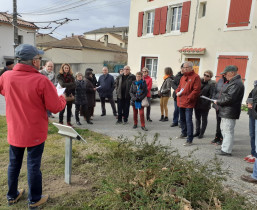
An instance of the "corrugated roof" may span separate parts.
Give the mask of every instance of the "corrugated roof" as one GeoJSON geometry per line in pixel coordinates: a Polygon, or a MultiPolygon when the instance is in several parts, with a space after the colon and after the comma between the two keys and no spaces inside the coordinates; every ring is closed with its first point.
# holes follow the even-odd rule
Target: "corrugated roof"
{"type": "Polygon", "coordinates": [[[99,42],[92,40],[85,39],[83,36],[74,36],[72,37],[65,38],[63,39],[58,41],[43,43],[37,44],[38,47],[56,48],[73,49],[81,49],[85,48],[90,49],[101,50],[108,51],[125,53],[127,52],[126,49],[124,49],[117,45],[108,43],[107,47],[103,42],[99,42]]]}
{"type": "Polygon", "coordinates": [[[88,34],[103,33],[115,33],[125,31],[127,31],[128,33],[129,27],[114,27],[112,28],[102,28],[86,32],[83,34],[88,34]]]}
{"type": "MultiPolygon", "coordinates": [[[[3,22],[3,23],[12,24],[13,18],[11,14],[3,13],[5,12],[0,12],[0,23],[3,22]]],[[[18,17],[17,20],[18,26],[23,26],[36,29],[38,28],[35,24],[24,20],[18,17]]]]}

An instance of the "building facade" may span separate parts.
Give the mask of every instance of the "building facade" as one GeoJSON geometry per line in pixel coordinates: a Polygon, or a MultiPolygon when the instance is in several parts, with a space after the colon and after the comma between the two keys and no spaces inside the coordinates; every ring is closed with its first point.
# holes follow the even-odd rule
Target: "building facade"
{"type": "MultiPolygon", "coordinates": [[[[4,67],[7,60],[8,61],[13,61],[14,59],[14,32],[12,22],[12,17],[10,14],[4,13],[0,13],[0,67],[4,67]]],[[[35,45],[35,35],[37,28],[38,30],[37,26],[32,23],[23,20],[19,18],[18,19],[18,43],[21,44],[25,43],[28,44],[35,45]]]]}
{"type": "Polygon", "coordinates": [[[172,67],[174,74],[180,70],[181,64],[185,61],[192,61],[194,64],[194,70],[202,77],[205,70],[212,70],[217,81],[220,77],[220,72],[228,65],[237,65],[239,69],[239,73],[242,77],[246,88],[245,97],[253,87],[254,80],[257,80],[257,72],[255,68],[257,65],[257,50],[256,46],[257,42],[257,10],[255,0],[183,0],[140,0],[142,1],[131,0],[130,23],[130,32],[128,48],[128,62],[133,72],[139,71],[145,66],[149,68],[151,72],[151,76],[161,85],[164,72],[164,68],[168,66],[172,67]]]}

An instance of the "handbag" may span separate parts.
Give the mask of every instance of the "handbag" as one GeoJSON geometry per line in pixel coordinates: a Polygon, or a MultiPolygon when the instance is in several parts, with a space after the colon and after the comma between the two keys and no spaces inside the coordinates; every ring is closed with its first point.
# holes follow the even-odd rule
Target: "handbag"
{"type": "Polygon", "coordinates": [[[72,102],[76,99],[75,98],[73,94],[69,94],[71,95],[65,97],[67,103],[68,102],[72,102]]]}
{"type": "Polygon", "coordinates": [[[147,97],[146,97],[142,100],[141,105],[144,107],[148,107],[149,105],[149,103],[147,97]]]}

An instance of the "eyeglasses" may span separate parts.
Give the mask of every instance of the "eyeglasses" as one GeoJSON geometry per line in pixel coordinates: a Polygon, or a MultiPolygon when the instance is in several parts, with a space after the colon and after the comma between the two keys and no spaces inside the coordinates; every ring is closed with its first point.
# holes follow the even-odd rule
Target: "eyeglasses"
{"type": "Polygon", "coordinates": [[[204,74],[204,76],[209,78],[210,76],[211,75],[204,74]]]}
{"type": "Polygon", "coordinates": [[[143,71],[141,72],[146,73],[148,71],[143,71]]]}

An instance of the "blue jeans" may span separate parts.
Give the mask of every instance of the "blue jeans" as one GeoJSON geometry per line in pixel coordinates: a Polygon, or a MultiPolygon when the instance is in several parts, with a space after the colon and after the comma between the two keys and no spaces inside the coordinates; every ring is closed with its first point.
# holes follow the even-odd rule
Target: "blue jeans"
{"type": "Polygon", "coordinates": [[[180,113],[179,108],[177,105],[177,101],[174,100],[174,106],[173,119],[173,123],[177,125],[179,122],[180,124],[179,117],[179,111],[180,113]]]}
{"type": "Polygon", "coordinates": [[[255,140],[255,134],[257,131],[255,124],[257,123],[255,119],[250,117],[249,115],[249,133],[250,137],[251,151],[251,155],[254,155],[252,156],[257,157],[256,155],[255,140]]]}
{"type": "MultiPolygon", "coordinates": [[[[41,199],[42,191],[42,175],[40,169],[42,156],[44,148],[44,143],[41,144],[33,147],[28,147],[27,150],[27,173],[29,190],[28,194],[29,202],[36,202],[40,200],[41,199]]],[[[9,151],[9,155],[8,178],[8,187],[9,189],[7,195],[7,199],[10,200],[16,199],[19,193],[18,190],[18,179],[20,172],[20,171],[22,164],[25,148],[16,147],[11,145],[10,146],[9,151]]]]}
{"type": "Polygon", "coordinates": [[[181,107],[179,108],[180,114],[180,120],[182,132],[183,135],[187,135],[187,142],[188,142],[192,143],[193,139],[193,122],[192,120],[193,108],[181,108],[181,107]]]}

